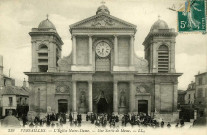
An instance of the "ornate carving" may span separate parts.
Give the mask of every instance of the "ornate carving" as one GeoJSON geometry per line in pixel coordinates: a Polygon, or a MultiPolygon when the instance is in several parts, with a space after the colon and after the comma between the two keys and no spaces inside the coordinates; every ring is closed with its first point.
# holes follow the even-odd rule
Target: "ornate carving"
{"type": "Polygon", "coordinates": [[[103,16],[99,18],[98,18],[92,22],[91,26],[98,27],[112,26],[115,25],[115,24],[112,19],[109,19],[103,16]]]}
{"type": "Polygon", "coordinates": [[[149,87],[143,84],[136,86],[136,92],[137,94],[142,93],[150,93],[149,88],[149,87]]]}
{"type": "Polygon", "coordinates": [[[56,93],[69,93],[70,91],[70,86],[67,85],[63,82],[58,82],[56,86],[56,93]]]}

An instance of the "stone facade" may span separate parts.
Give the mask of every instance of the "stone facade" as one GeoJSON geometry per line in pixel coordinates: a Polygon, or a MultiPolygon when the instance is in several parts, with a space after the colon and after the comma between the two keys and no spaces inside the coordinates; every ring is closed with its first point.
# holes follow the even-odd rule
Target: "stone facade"
{"type": "Polygon", "coordinates": [[[61,54],[55,54],[60,52],[62,43],[61,39],[50,21],[46,21],[44,28],[34,28],[30,34],[32,38],[32,49],[33,53],[32,58],[32,71],[24,73],[29,76],[30,91],[30,112],[41,112],[45,113],[66,111],[66,113],[73,112],[74,114],[79,113],[113,113],[117,114],[130,113],[138,113],[142,112],[159,117],[168,118],[174,117],[171,121],[176,120],[177,110],[177,92],[178,78],[181,74],[175,72],[175,40],[176,34],[174,29],[169,29],[167,25],[163,28],[164,21],[158,20],[152,27],[148,35],[143,44],[145,47],[145,59],[137,57],[134,51],[134,43],[136,31],[136,26],[123,20],[117,18],[111,15],[107,7],[103,5],[97,9],[96,15],[71,25],[70,26],[70,32],[72,36],[72,53],[68,56],[57,60],[61,54]],[[37,62],[38,47],[44,44],[49,56],[43,55],[48,61],[43,64],[37,62]],[[38,65],[45,65],[46,70],[44,73],[38,65]],[[60,108],[65,105],[66,110],[60,108]],[[44,41],[50,39],[53,41],[46,42],[44,41]],[[164,70],[160,70],[163,64],[164,70]],[[160,60],[166,61],[162,64],[160,60]],[[36,39],[38,36],[38,42],[36,39]]]}
{"type": "Polygon", "coordinates": [[[203,72],[205,73],[200,73],[197,75],[195,75],[196,90],[195,93],[196,98],[195,101],[195,108],[198,112],[198,117],[207,117],[207,108],[206,110],[207,102],[207,72],[203,72]]]}

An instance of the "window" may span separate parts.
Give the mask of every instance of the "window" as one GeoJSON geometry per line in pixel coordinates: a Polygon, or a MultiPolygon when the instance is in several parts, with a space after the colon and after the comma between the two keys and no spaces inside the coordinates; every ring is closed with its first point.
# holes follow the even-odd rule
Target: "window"
{"type": "Polygon", "coordinates": [[[41,65],[37,66],[39,67],[39,72],[47,72],[48,70],[48,65],[41,65]]]}
{"type": "Polygon", "coordinates": [[[48,50],[48,47],[45,45],[43,44],[39,46],[39,49],[42,50],[48,50]]]}
{"type": "Polygon", "coordinates": [[[199,88],[198,90],[197,97],[200,98],[202,97],[203,93],[203,92],[202,88],[199,88]]]}
{"type": "Polygon", "coordinates": [[[39,72],[47,72],[48,68],[48,47],[46,45],[42,44],[40,46],[39,44],[38,58],[38,64],[39,66],[38,65],[39,72]]]}
{"type": "Polygon", "coordinates": [[[202,78],[199,78],[199,85],[202,85],[202,78]]]}
{"type": "Polygon", "coordinates": [[[158,72],[161,73],[168,73],[169,63],[169,54],[168,47],[165,45],[161,45],[158,50],[158,72]]]}
{"type": "Polygon", "coordinates": [[[9,97],[9,106],[12,106],[13,104],[13,98],[11,97],[9,97]]]}
{"type": "Polygon", "coordinates": [[[190,93],[188,97],[190,100],[190,95],[191,97],[190,93]]]}

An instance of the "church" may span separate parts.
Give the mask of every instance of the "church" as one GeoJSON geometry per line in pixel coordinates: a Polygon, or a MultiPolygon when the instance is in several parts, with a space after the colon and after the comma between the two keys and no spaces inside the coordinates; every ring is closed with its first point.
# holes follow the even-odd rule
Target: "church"
{"type": "Polygon", "coordinates": [[[182,75],[181,73],[176,73],[175,66],[175,42],[177,34],[174,29],[168,27],[168,24],[159,18],[152,26],[143,43],[145,55],[145,58],[140,58],[135,54],[134,45],[135,35],[137,30],[135,25],[111,15],[109,10],[105,5],[101,5],[97,10],[95,15],[70,25],[69,31],[71,35],[72,53],[65,57],[61,57],[61,54],[63,42],[54,25],[48,18],[42,21],[37,28],[33,28],[29,34],[31,37],[32,59],[32,65],[31,72],[25,72],[28,78],[30,88],[29,99],[29,114],[36,113],[36,114],[45,113],[73,113],[74,115],[78,113],[84,114],[97,113],[112,113],[117,114],[132,113],[136,114],[142,112],[154,116],[173,121],[178,118],[177,103],[177,97],[178,77],[182,75]]]}

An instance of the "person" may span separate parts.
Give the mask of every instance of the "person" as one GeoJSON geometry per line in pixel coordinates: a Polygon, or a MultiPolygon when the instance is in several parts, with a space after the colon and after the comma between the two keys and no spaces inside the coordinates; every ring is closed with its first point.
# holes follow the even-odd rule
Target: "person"
{"type": "Polygon", "coordinates": [[[55,123],[53,122],[52,121],[51,127],[54,128],[55,127],[55,123]]]}
{"type": "Polygon", "coordinates": [[[35,127],[34,126],[33,122],[31,122],[29,126],[31,128],[35,127]]]}
{"type": "Polygon", "coordinates": [[[167,127],[170,128],[171,126],[170,122],[168,122],[167,127]]]}
{"type": "Polygon", "coordinates": [[[185,126],[184,125],[184,120],[182,118],[180,121],[181,127],[185,126]]]}
{"type": "Polygon", "coordinates": [[[70,112],[69,117],[70,124],[72,124],[73,118],[71,113],[70,112]]]}
{"type": "Polygon", "coordinates": [[[89,117],[87,113],[86,117],[86,121],[88,121],[89,117]]]}
{"type": "Polygon", "coordinates": [[[23,127],[25,127],[27,120],[27,118],[25,114],[23,114],[22,119],[23,123],[23,127]]]}
{"type": "Polygon", "coordinates": [[[161,124],[161,128],[165,127],[164,126],[164,121],[162,119],[161,124]]]}
{"type": "Polygon", "coordinates": [[[76,120],[75,118],[74,123],[77,128],[77,119],[76,120]]]}
{"type": "Polygon", "coordinates": [[[77,117],[78,126],[81,126],[82,117],[81,114],[78,114],[77,117]]]}
{"type": "Polygon", "coordinates": [[[175,127],[178,128],[179,124],[178,122],[175,127]]]}
{"type": "Polygon", "coordinates": [[[94,122],[95,118],[93,112],[91,115],[91,123],[94,124],[94,122]]]}

